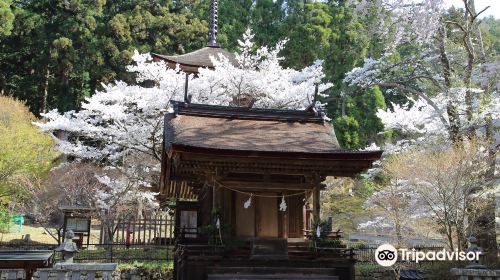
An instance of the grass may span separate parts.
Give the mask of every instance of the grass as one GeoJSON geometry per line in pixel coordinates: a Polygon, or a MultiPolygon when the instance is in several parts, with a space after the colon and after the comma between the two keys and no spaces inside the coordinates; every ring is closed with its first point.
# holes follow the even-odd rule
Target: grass
{"type": "Polygon", "coordinates": [[[147,270],[160,270],[165,271],[174,269],[173,268],[173,261],[153,261],[141,262],[135,261],[132,263],[119,263],[118,265],[118,269],[121,270],[139,268],[147,270]]]}
{"type": "Polygon", "coordinates": [[[173,261],[156,261],[140,262],[134,261],[136,262],[126,264],[121,262],[118,266],[118,270],[124,273],[131,272],[138,276],[142,279],[172,279],[173,267],[173,261]]]}
{"type": "MultiPolygon", "coordinates": [[[[35,225],[22,225],[22,231],[18,233],[18,227],[13,225],[8,233],[0,234],[0,242],[10,242],[19,240],[23,240],[25,235],[29,234],[32,241],[45,244],[57,244],[57,242],[51,235],[47,233],[43,227],[35,225]]],[[[91,228],[90,239],[90,243],[99,243],[99,229],[95,228],[91,228]]]]}
{"type": "Polygon", "coordinates": [[[373,276],[374,272],[378,272],[386,270],[381,266],[377,264],[371,263],[356,263],[355,265],[355,269],[356,275],[359,275],[364,277],[368,277],[373,276]]]}
{"type": "MultiPolygon", "coordinates": [[[[409,264],[403,265],[403,269],[417,269],[423,271],[424,275],[426,279],[435,280],[451,280],[456,278],[450,274],[450,269],[455,268],[462,267],[467,264],[463,262],[443,261],[444,262],[436,262],[422,263],[417,265],[413,263],[409,264]]],[[[383,267],[375,263],[356,263],[355,266],[356,275],[366,277],[373,277],[374,273],[379,273],[387,275],[394,275],[392,269],[383,267]]]]}
{"type": "MultiPolygon", "coordinates": [[[[113,247],[113,261],[124,262],[129,262],[154,259],[161,260],[171,258],[173,253],[171,248],[151,247],[148,246],[144,247],[132,247],[128,249],[121,247],[113,247]]],[[[101,260],[109,258],[108,253],[105,248],[99,247],[99,248],[83,250],[75,255],[75,260],[89,261],[96,260],[101,260]]]]}
{"type": "Polygon", "coordinates": [[[44,228],[39,226],[24,225],[21,232],[18,232],[18,226],[13,226],[9,233],[5,233],[1,234],[1,242],[11,242],[15,240],[22,240],[26,234],[30,234],[31,240],[36,242],[48,244],[57,244],[56,240],[46,233],[44,228]]]}

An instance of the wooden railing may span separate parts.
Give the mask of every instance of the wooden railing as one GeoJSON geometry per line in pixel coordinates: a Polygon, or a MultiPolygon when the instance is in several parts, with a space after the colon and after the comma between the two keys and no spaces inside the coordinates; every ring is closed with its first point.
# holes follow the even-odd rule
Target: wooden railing
{"type": "MultiPolygon", "coordinates": [[[[174,230],[175,224],[174,217],[169,215],[159,215],[140,219],[124,220],[120,220],[114,221],[113,228],[114,228],[113,241],[114,244],[148,244],[167,245],[171,245],[174,235],[174,230]]],[[[103,233],[105,230],[102,224],[101,229],[100,243],[105,243],[106,241],[103,233]]]]}
{"type": "MultiPolygon", "coordinates": [[[[342,234],[343,232],[339,229],[340,230],[328,232],[326,235],[326,239],[333,240],[340,240],[341,237],[342,239],[342,234]]],[[[303,230],[304,237],[309,238],[316,234],[316,230],[312,230],[304,229],[303,230]]],[[[321,234],[324,234],[324,232],[321,232],[321,234]]]]}

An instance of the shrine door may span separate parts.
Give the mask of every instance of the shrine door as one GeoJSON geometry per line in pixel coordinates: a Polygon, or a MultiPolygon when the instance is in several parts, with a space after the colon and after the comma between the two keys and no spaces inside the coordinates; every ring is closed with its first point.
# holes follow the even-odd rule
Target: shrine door
{"type": "MultiPolygon", "coordinates": [[[[235,204],[235,223],[236,235],[240,237],[278,237],[278,201],[276,197],[271,197],[253,196],[251,204],[248,208],[244,208],[244,204],[249,198],[247,194],[236,193],[235,204]]],[[[270,196],[276,196],[276,193],[259,193],[259,195],[270,196]]]]}

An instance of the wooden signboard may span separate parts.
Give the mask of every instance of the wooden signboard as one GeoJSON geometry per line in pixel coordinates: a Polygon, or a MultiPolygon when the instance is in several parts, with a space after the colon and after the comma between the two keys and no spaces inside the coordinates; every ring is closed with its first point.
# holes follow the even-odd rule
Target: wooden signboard
{"type": "Polygon", "coordinates": [[[68,217],[66,223],[66,230],[71,230],[76,233],[79,232],[85,232],[85,233],[89,232],[89,219],[85,218],[72,218],[68,217]]]}

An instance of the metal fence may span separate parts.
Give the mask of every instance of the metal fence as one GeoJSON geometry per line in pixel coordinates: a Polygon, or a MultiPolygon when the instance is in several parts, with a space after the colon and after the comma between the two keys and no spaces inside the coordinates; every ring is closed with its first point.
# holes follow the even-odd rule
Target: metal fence
{"type": "MultiPolygon", "coordinates": [[[[173,245],[165,244],[131,244],[128,246],[124,244],[90,244],[87,248],[75,254],[74,260],[77,262],[117,262],[150,261],[168,261],[173,260],[173,245]]],[[[375,244],[353,244],[346,242],[346,249],[351,249],[354,254],[354,259],[359,262],[368,263],[375,263],[375,252],[378,246],[375,244]]],[[[23,244],[17,243],[0,243],[0,250],[53,250],[58,246],[54,244],[49,244],[27,243],[23,244]]],[[[417,251],[421,251],[425,252],[442,250],[445,247],[438,245],[424,245],[420,246],[408,247],[409,250],[415,249],[417,251]]],[[[61,258],[60,254],[56,252],[55,256],[56,260],[61,258]]]]}
{"type": "MultiPolygon", "coordinates": [[[[372,244],[368,245],[356,246],[351,246],[350,244],[346,244],[348,248],[353,248],[354,256],[357,262],[372,263],[376,263],[375,258],[375,254],[376,250],[379,245],[372,244]]],[[[410,246],[405,248],[411,251],[411,250],[415,249],[416,252],[435,252],[443,250],[445,247],[438,245],[422,245],[420,246],[410,246]]],[[[401,255],[398,255],[398,259],[401,260],[401,255]]]]}
{"type": "MultiPolygon", "coordinates": [[[[167,245],[145,244],[133,244],[129,246],[121,244],[90,244],[87,248],[78,252],[74,256],[74,262],[118,262],[122,263],[138,261],[169,261],[173,259],[173,246],[167,245]]],[[[0,250],[53,250],[58,246],[54,244],[30,244],[8,243],[0,243],[0,250]]],[[[57,252],[54,254],[55,260],[61,260],[61,255],[57,252]]]]}

